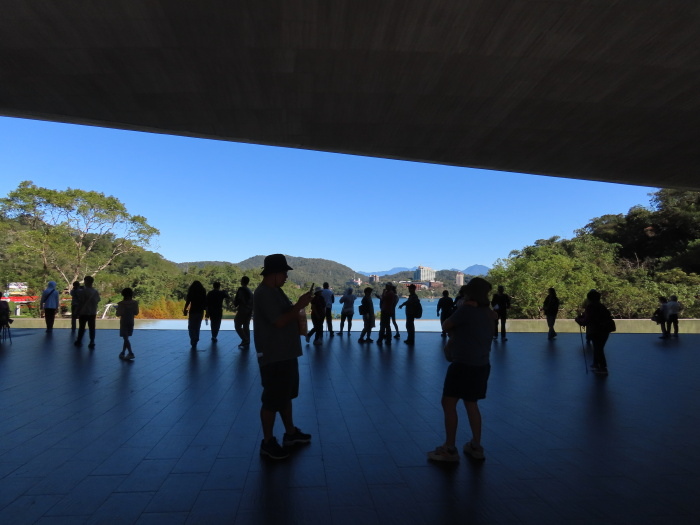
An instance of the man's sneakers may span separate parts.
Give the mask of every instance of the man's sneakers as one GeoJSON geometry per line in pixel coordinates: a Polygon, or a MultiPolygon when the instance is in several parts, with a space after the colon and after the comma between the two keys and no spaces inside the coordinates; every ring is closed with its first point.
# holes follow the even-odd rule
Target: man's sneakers
{"type": "Polygon", "coordinates": [[[427,453],[428,459],[438,462],[446,462],[457,463],[461,460],[458,452],[456,448],[449,449],[448,447],[443,445],[436,447],[436,449],[427,453]]]}
{"type": "Polygon", "coordinates": [[[276,460],[280,460],[289,457],[289,452],[280,446],[275,437],[272,437],[266,444],[264,440],[261,442],[260,453],[261,456],[266,456],[271,459],[276,460]]]}
{"type": "Polygon", "coordinates": [[[285,433],[283,437],[283,446],[287,447],[299,444],[305,444],[310,443],[311,439],[311,435],[304,433],[298,428],[294,426],[294,433],[292,434],[285,433]]]}
{"type": "Polygon", "coordinates": [[[463,449],[464,453],[470,456],[474,459],[481,460],[485,460],[484,450],[482,446],[473,444],[474,443],[470,441],[464,445],[463,449]]]}
{"type": "Polygon", "coordinates": [[[271,459],[276,460],[286,459],[290,454],[287,448],[300,444],[306,444],[311,442],[311,435],[302,432],[299,428],[295,427],[295,430],[293,434],[284,433],[283,442],[284,447],[279,445],[274,435],[267,443],[263,440],[261,443],[260,452],[260,456],[266,456],[271,459]]]}

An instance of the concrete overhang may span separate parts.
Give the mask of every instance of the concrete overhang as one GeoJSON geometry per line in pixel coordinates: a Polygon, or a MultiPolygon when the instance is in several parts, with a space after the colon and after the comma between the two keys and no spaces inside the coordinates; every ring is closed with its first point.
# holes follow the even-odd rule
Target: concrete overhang
{"type": "Polygon", "coordinates": [[[700,3],[684,0],[284,0],[136,0],[72,1],[4,0],[0,20],[0,115],[215,139],[619,183],[700,190],[698,133],[700,122],[700,3]]]}

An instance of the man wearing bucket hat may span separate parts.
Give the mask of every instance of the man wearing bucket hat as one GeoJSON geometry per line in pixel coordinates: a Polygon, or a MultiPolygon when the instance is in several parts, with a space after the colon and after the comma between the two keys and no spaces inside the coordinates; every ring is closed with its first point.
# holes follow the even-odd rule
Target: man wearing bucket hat
{"type": "Polygon", "coordinates": [[[273,254],[265,257],[262,272],[263,280],[254,293],[253,335],[259,364],[263,389],[260,415],[263,433],[260,454],[273,459],[283,459],[289,456],[289,452],[278,443],[273,432],[277,411],[285,427],[283,442],[284,447],[311,442],[311,435],[303,433],[293,422],[292,399],[298,397],[299,380],[298,357],[302,355],[302,349],[298,324],[299,312],[311,302],[311,293],[305,293],[294,305],[281,288],[287,280],[287,272],[293,269],[288,265],[284,254],[273,254]]]}

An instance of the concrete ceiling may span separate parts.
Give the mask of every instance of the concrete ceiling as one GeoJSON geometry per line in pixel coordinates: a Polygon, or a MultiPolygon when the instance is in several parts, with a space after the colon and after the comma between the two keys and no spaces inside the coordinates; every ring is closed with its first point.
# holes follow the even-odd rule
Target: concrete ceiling
{"type": "Polygon", "coordinates": [[[700,3],[686,0],[205,0],[109,0],[99,1],[3,0],[0,21],[0,114],[10,116],[472,167],[651,186],[700,190],[698,132],[700,128],[700,3]]]}

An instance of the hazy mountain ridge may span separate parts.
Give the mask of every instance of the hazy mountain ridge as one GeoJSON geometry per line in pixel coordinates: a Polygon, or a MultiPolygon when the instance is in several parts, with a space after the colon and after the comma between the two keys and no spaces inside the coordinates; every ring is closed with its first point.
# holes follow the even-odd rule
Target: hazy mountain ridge
{"type": "MultiPolygon", "coordinates": [[[[388,270],[370,272],[356,271],[347,266],[332,260],[313,258],[298,257],[287,255],[286,257],[289,264],[294,270],[295,274],[290,274],[290,279],[299,284],[314,282],[320,279],[319,275],[326,276],[322,279],[329,281],[344,282],[356,275],[361,275],[366,277],[370,275],[377,275],[381,277],[392,276],[394,281],[398,278],[403,280],[412,278],[407,272],[412,274],[418,267],[395,267],[388,270]]],[[[202,261],[175,263],[183,271],[190,267],[219,266],[233,264],[245,270],[262,270],[265,255],[257,255],[236,263],[232,263],[224,261],[202,261]]],[[[452,269],[446,270],[437,270],[437,272],[455,272],[460,271],[467,275],[486,275],[490,269],[486,266],[475,264],[463,270],[452,269]]]]}

